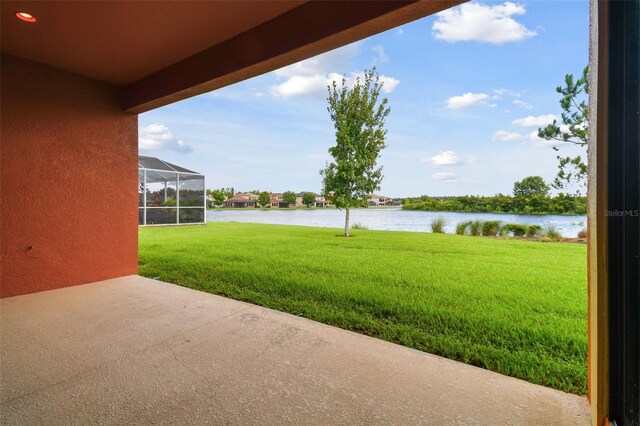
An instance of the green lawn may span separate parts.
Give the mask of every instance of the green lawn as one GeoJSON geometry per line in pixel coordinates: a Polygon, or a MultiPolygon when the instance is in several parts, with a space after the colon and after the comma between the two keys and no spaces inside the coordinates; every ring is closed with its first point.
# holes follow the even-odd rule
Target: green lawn
{"type": "Polygon", "coordinates": [[[204,226],[140,228],[140,274],[200,290],[258,304],[383,339],[485,368],[547,386],[582,395],[586,394],[587,325],[586,246],[581,244],[532,242],[452,235],[356,230],[350,239],[341,238],[337,229],[237,223],[210,223],[204,226]]]}

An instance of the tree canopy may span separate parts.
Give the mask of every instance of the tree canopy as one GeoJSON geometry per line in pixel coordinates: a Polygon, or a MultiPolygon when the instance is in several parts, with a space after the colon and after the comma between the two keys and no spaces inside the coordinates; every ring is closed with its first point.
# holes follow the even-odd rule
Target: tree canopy
{"type": "Polygon", "coordinates": [[[530,198],[535,197],[548,197],[550,188],[546,183],[542,177],[538,176],[529,176],[518,182],[515,181],[513,191],[514,197],[530,198]]]}
{"type": "MultiPolygon", "coordinates": [[[[565,79],[565,87],[559,86],[555,90],[561,94],[560,104],[563,111],[561,115],[563,124],[559,126],[556,120],[544,128],[539,129],[538,136],[548,141],[557,141],[563,143],[576,145],[582,147],[588,147],[589,111],[587,100],[588,90],[588,67],[584,67],[581,78],[575,80],[573,74],[566,74],[565,79]]],[[[586,187],[587,165],[580,154],[574,157],[557,155],[559,170],[552,184],[553,188],[560,189],[566,188],[573,183],[581,187],[586,187]]],[[[558,147],[554,146],[555,151],[559,151],[558,147]]]]}
{"type": "Polygon", "coordinates": [[[346,209],[344,236],[349,237],[349,209],[361,205],[367,195],[379,190],[382,179],[382,166],[378,166],[378,159],[381,151],[386,147],[385,140],[387,132],[384,127],[386,118],[390,112],[386,97],[379,101],[380,92],[383,85],[374,68],[369,71],[365,70],[363,77],[358,76],[353,87],[349,88],[345,76],[339,84],[334,81],[328,88],[328,110],[335,129],[336,145],[328,149],[333,159],[321,172],[323,180],[323,193],[331,198],[336,207],[346,209]]]}
{"type": "Polygon", "coordinates": [[[217,189],[206,189],[206,195],[211,196],[211,200],[207,202],[207,207],[218,207],[222,205],[225,200],[234,196],[235,190],[233,187],[227,188],[223,188],[217,189]]]}
{"type": "Polygon", "coordinates": [[[288,206],[295,205],[296,203],[296,196],[295,192],[291,191],[287,191],[283,193],[282,202],[282,203],[287,205],[288,206]]]}
{"type": "Polygon", "coordinates": [[[309,192],[305,192],[303,195],[302,199],[302,203],[308,207],[315,206],[316,201],[316,197],[314,193],[309,192]]]}
{"type": "Polygon", "coordinates": [[[218,207],[222,205],[225,199],[225,194],[223,191],[219,190],[211,190],[210,194],[212,198],[212,202],[213,206],[218,207]]]}
{"type": "Polygon", "coordinates": [[[257,200],[257,202],[262,208],[266,207],[270,205],[270,196],[269,192],[263,191],[264,192],[259,192],[257,200]]]}

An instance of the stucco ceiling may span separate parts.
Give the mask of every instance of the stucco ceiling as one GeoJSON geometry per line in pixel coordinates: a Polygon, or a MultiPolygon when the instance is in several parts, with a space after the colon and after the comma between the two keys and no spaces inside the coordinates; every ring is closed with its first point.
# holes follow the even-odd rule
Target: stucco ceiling
{"type": "Polygon", "coordinates": [[[236,36],[304,3],[300,0],[274,1],[183,1],[179,2],[155,1],[3,1],[1,3],[1,51],[20,57],[64,69],[99,80],[123,86],[131,83],[192,55],[236,36]],[[20,11],[27,12],[37,18],[36,23],[26,23],[16,18],[15,13],[20,11]]]}
{"type": "Polygon", "coordinates": [[[466,0],[381,0],[335,1],[279,0],[191,1],[4,1],[0,2],[1,52],[51,66],[122,87],[122,108],[128,111],[139,113],[250,78],[367,37],[453,6],[466,0]],[[38,20],[33,23],[23,22],[16,17],[16,12],[27,12],[38,20]]]}

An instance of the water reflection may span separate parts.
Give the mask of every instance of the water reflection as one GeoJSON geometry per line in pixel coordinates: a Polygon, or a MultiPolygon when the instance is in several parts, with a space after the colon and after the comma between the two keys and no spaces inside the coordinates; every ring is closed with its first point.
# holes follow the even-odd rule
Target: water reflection
{"type": "MultiPolygon", "coordinates": [[[[456,225],[461,222],[472,220],[499,220],[505,223],[516,223],[528,225],[538,224],[543,228],[552,226],[565,237],[576,237],[579,231],[586,227],[586,216],[566,216],[552,215],[536,216],[505,214],[408,211],[397,208],[386,208],[382,209],[371,208],[367,209],[355,209],[351,211],[351,223],[361,224],[372,230],[385,230],[419,232],[431,232],[430,225],[431,221],[438,217],[443,217],[446,222],[445,229],[446,233],[454,233],[456,225]]],[[[271,210],[249,209],[239,209],[229,210],[216,209],[207,211],[207,222],[246,222],[340,228],[344,227],[344,212],[336,209],[275,209],[271,210]]]]}

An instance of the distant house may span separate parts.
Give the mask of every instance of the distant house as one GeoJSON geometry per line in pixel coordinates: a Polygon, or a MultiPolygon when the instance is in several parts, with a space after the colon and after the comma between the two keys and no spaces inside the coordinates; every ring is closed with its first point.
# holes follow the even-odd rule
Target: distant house
{"type": "Polygon", "coordinates": [[[270,197],[271,207],[274,208],[286,207],[286,206],[283,202],[283,193],[270,193],[270,197]]]}
{"type": "Polygon", "coordinates": [[[369,194],[367,200],[369,206],[385,206],[387,201],[387,200],[392,201],[392,200],[384,196],[376,194],[369,194]]]}
{"type": "Polygon", "coordinates": [[[223,207],[228,208],[253,208],[257,207],[257,201],[258,195],[251,193],[238,193],[233,197],[228,199],[223,202],[223,207]]]}
{"type": "Polygon", "coordinates": [[[302,199],[306,191],[304,192],[300,192],[296,193],[296,207],[300,207],[304,206],[302,202],[302,199]]]}
{"type": "MultiPolygon", "coordinates": [[[[238,193],[233,197],[228,199],[223,202],[223,207],[228,208],[255,208],[259,207],[257,201],[258,195],[251,193],[238,193]]],[[[273,208],[300,207],[305,207],[301,200],[306,192],[300,192],[296,194],[296,204],[289,206],[283,202],[283,193],[270,193],[270,203],[268,207],[273,208]]],[[[315,198],[315,207],[328,207],[330,203],[325,197],[317,193],[311,192],[315,198]]]]}
{"type": "Polygon", "coordinates": [[[296,194],[296,207],[301,207],[305,206],[302,201],[302,199],[305,193],[309,192],[313,194],[315,198],[315,207],[327,207],[330,203],[326,200],[324,196],[321,195],[311,191],[303,191],[305,192],[300,192],[296,194]]]}
{"type": "Polygon", "coordinates": [[[316,194],[316,207],[328,207],[330,203],[324,196],[316,194]]]}

